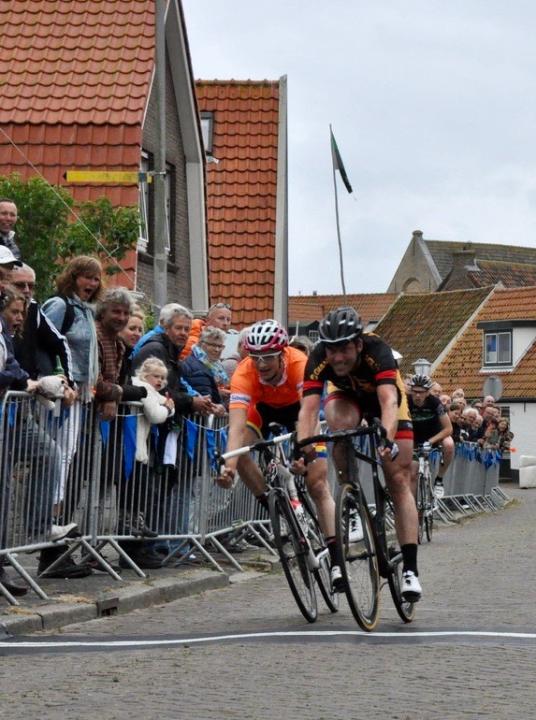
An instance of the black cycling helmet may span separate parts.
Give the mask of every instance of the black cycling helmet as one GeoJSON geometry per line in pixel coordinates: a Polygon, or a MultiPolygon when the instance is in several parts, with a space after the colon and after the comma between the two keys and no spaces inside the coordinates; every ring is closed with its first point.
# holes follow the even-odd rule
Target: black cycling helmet
{"type": "Polygon", "coordinates": [[[318,330],[320,341],[325,344],[335,344],[353,340],[357,338],[361,335],[363,328],[360,316],[352,307],[340,307],[329,312],[320,322],[318,330]]]}
{"type": "Polygon", "coordinates": [[[410,383],[411,387],[420,387],[424,389],[429,390],[432,386],[433,382],[430,377],[420,374],[416,374],[411,377],[410,383]]]}

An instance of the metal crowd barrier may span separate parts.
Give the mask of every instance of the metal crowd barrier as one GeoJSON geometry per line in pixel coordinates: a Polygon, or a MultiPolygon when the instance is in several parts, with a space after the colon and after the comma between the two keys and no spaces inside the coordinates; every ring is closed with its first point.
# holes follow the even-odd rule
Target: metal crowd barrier
{"type": "MultiPolygon", "coordinates": [[[[259,515],[254,499],[241,482],[231,491],[221,489],[214,482],[216,471],[215,453],[226,445],[227,418],[180,417],[169,432],[162,426],[152,426],[146,445],[137,446],[137,427],[143,411],[141,403],[120,404],[118,417],[110,423],[100,421],[94,403],[63,409],[60,403],[52,411],[26,393],[8,392],[3,399],[0,414],[0,455],[2,466],[0,481],[0,562],[9,563],[44,600],[48,598],[37,580],[17,560],[17,553],[37,551],[60,546],[64,551],[48,569],[52,569],[78,550],[115,579],[122,579],[103,551],[108,545],[116,552],[123,567],[131,567],[141,578],[146,575],[134,560],[140,547],[157,549],[163,553],[163,564],[190,560],[195,550],[218,570],[223,571],[214,554],[221,553],[238,569],[243,569],[222,543],[222,536],[247,528],[268,548],[266,519],[259,515]],[[65,538],[61,534],[72,523],[76,523],[77,537],[65,538]],[[136,459],[137,451],[145,447],[145,461],[136,459]]],[[[18,603],[0,583],[0,591],[13,605],[18,603]]]]}
{"type": "MultiPolygon", "coordinates": [[[[475,443],[460,443],[457,447],[452,463],[443,477],[445,493],[444,498],[438,501],[435,512],[437,519],[447,523],[455,522],[460,516],[470,515],[481,512],[495,512],[509,502],[509,498],[499,486],[500,456],[489,466],[477,459],[478,447],[475,443]]],[[[374,502],[374,495],[371,466],[363,461],[358,461],[360,480],[368,503],[372,506],[374,502]]],[[[431,473],[434,478],[437,474],[441,457],[440,452],[436,450],[430,454],[431,473]]],[[[329,481],[333,493],[337,482],[335,467],[330,459],[329,466],[329,481]]],[[[365,436],[354,440],[356,446],[364,452],[367,451],[369,440],[365,436]]],[[[382,473],[380,467],[380,478],[382,473]]]]}

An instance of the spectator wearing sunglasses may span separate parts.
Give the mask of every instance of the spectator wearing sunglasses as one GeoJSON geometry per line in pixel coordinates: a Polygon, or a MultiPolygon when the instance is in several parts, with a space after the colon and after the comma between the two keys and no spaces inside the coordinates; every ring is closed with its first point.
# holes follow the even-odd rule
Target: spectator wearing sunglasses
{"type": "MultiPolygon", "coordinates": [[[[70,388],[74,386],[71,355],[66,339],[42,311],[40,304],[33,297],[36,278],[35,272],[27,263],[19,267],[13,267],[11,278],[13,287],[25,298],[26,306],[26,315],[21,335],[14,340],[15,357],[33,380],[42,376],[49,375],[53,373],[57,367],[59,360],[70,388]]],[[[71,400],[71,393],[67,392],[64,400],[68,405],[71,400]]]]}

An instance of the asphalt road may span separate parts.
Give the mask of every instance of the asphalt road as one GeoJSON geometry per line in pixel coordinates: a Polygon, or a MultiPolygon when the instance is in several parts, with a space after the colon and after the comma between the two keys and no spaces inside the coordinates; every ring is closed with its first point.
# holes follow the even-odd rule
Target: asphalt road
{"type": "Polygon", "coordinates": [[[498,514],[480,516],[455,527],[440,528],[431,544],[422,546],[419,562],[424,594],[412,625],[400,623],[386,587],[382,594],[382,617],[376,634],[361,634],[343,600],[339,614],[331,615],[323,606],[318,622],[311,626],[300,617],[281,574],[270,575],[128,615],[106,618],[66,628],[60,635],[37,635],[0,646],[0,707],[5,718],[103,718],[111,720],[145,718],[202,720],[232,718],[255,720],[396,718],[400,720],[438,718],[536,718],[536,580],[535,543],[536,491],[509,490],[517,502],[498,514]]]}

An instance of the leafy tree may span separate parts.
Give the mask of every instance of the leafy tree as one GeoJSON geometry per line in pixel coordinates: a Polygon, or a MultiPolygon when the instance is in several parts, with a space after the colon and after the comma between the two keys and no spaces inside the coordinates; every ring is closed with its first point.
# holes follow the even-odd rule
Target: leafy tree
{"type": "Polygon", "coordinates": [[[65,261],[78,255],[98,255],[105,265],[107,274],[119,272],[118,261],[122,259],[130,248],[135,247],[139,233],[139,212],[137,207],[124,207],[114,208],[107,198],[75,205],[74,199],[66,189],[51,185],[36,175],[26,181],[15,173],[7,177],[0,176],[0,196],[12,199],[17,205],[19,217],[16,227],[16,241],[21,249],[24,260],[36,270],[37,278],[36,297],[42,300],[53,293],[55,279],[65,261]],[[79,220],[73,215],[74,209],[79,220]]]}

